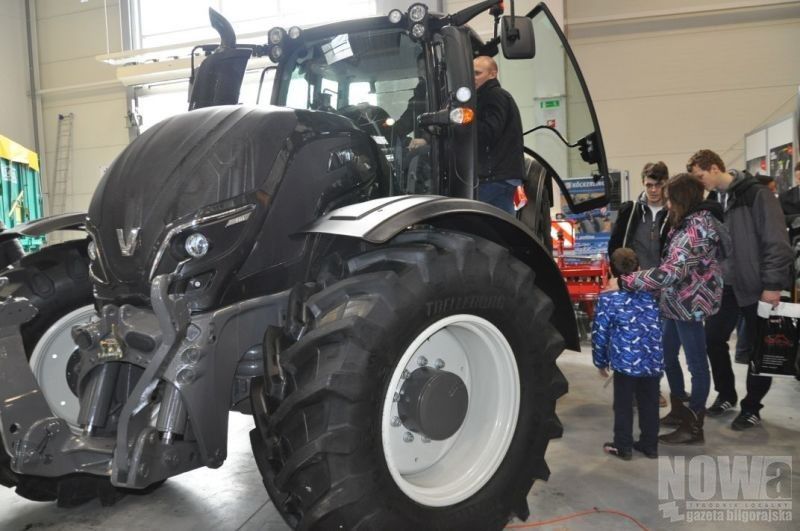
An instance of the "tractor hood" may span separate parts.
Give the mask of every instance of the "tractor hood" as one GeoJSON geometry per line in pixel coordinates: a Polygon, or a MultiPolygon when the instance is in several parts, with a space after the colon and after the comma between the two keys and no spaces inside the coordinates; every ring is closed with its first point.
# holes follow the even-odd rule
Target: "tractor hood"
{"type": "Polygon", "coordinates": [[[252,276],[274,263],[280,263],[300,252],[287,239],[303,225],[312,222],[322,209],[372,198],[377,165],[342,162],[335,156],[341,149],[346,156],[378,149],[348,118],[332,113],[272,107],[219,106],[195,110],[164,120],[135,140],[115,160],[99,184],[90,204],[86,226],[94,243],[91,267],[96,299],[104,302],[148,303],[151,281],[160,274],[170,274],[175,293],[191,293],[190,307],[197,310],[217,306],[228,291],[236,289],[237,275],[252,276]],[[188,238],[203,240],[204,249],[198,255],[188,238]],[[279,190],[287,198],[277,199],[279,190]]]}
{"type": "Polygon", "coordinates": [[[175,116],[156,125],[131,143],[112,164],[96,189],[89,209],[87,226],[102,258],[103,280],[113,283],[148,281],[153,262],[165,236],[165,228],[193,217],[201,210],[224,205],[226,201],[252,193],[262,184],[286,140],[299,124],[296,113],[289,109],[224,106],[199,110],[175,116]]]}

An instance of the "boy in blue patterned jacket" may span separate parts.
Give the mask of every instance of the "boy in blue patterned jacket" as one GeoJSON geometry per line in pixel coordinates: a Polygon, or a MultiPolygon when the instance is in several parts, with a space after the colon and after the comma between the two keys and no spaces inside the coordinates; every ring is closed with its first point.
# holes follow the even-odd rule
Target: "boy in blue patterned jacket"
{"type": "MultiPolygon", "coordinates": [[[[603,444],[604,451],[625,460],[631,460],[633,448],[651,458],[657,458],[659,419],[659,384],[663,369],[662,327],[657,300],[652,294],[644,291],[612,291],[602,293],[597,302],[592,329],[592,346],[593,362],[603,377],[608,377],[608,366],[614,371],[614,441],[603,444]],[[634,394],[637,400],[639,415],[640,439],[634,443],[632,434],[634,394]]],[[[611,259],[611,270],[615,277],[636,271],[639,267],[635,252],[629,248],[620,248],[613,253],[611,259]]]]}

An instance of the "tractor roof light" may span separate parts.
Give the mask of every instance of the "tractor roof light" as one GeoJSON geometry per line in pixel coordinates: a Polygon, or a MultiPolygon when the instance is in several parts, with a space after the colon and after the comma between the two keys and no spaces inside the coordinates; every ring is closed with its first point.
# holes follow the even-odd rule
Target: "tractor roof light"
{"type": "Polygon", "coordinates": [[[268,32],[268,43],[272,45],[276,45],[280,44],[286,35],[286,31],[280,27],[272,27],[268,32]]]}
{"type": "Polygon", "coordinates": [[[301,28],[297,26],[291,26],[288,31],[288,35],[290,39],[295,40],[299,38],[301,36],[302,32],[301,28]]]}
{"type": "Polygon", "coordinates": [[[410,6],[408,12],[408,16],[412,23],[418,23],[424,20],[428,13],[428,7],[424,4],[419,3],[415,3],[410,6]]]}
{"type": "Polygon", "coordinates": [[[457,88],[456,94],[456,98],[459,102],[463,103],[467,103],[471,99],[472,95],[472,91],[469,87],[464,86],[457,88]]]}
{"type": "Polygon", "coordinates": [[[388,20],[393,24],[397,24],[401,22],[403,15],[403,14],[400,10],[396,9],[392,9],[389,13],[388,16],[388,20]]]}
{"type": "Polygon", "coordinates": [[[271,47],[268,54],[273,63],[278,63],[283,55],[283,49],[280,45],[276,45],[271,47]]]}
{"type": "Polygon", "coordinates": [[[471,124],[474,120],[474,110],[468,107],[456,107],[450,111],[450,121],[455,124],[462,125],[467,125],[471,124]]]}

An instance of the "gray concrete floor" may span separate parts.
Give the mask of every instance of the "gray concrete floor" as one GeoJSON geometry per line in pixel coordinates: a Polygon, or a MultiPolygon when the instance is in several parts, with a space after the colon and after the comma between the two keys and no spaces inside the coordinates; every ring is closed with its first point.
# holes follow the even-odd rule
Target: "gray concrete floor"
{"type": "MultiPolygon", "coordinates": [[[[604,455],[602,443],[612,438],[612,386],[605,387],[591,364],[588,353],[565,352],[558,361],[570,383],[570,392],[558,402],[558,411],[565,428],[563,439],[552,441],[546,458],[553,474],[548,482],[536,482],[528,498],[532,514],[527,523],[513,522],[510,527],[517,528],[595,508],[625,512],[650,529],[690,529],[694,530],[741,529],[800,529],[800,415],[800,382],[777,379],[765,401],[762,426],[746,432],[734,432],[727,427],[735,414],[705,421],[706,445],[691,447],[660,447],[661,456],[740,455],[793,456],[795,465],[792,478],[794,513],[793,523],[672,523],[660,515],[658,493],[658,462],[636,454],[631,462],[626,462],[604,455]]],[[[288,529],[268,499],[250,451],[248,433],[252,426],[251,417],[232,414],[228,461],[218,470],[201,469],[171,479],[153,494],[146,496],[128,496],[112,507],[103,507],[96,501],[75,509],[59,509],[51,503],[36,503],[19,498],[9,489],[0,490],[0,531],[53,530],[133,530],[156,529],[175,531],[188,530],[283,530],[288,529]]],[[[586,516],[535,526],[547,530],[615,530],[640,529],[631,521],[617,514],[593,513],[586,516]]],[[[738,387],[744,391],[745,366],[735,365],[738,387]]]]}

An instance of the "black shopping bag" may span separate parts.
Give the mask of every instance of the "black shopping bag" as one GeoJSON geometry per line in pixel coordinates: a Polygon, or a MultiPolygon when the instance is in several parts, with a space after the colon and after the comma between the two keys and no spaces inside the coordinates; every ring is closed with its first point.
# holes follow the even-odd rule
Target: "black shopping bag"
{"type": "Polygon", "coordinates": [[[776,376],[793,377],[798,375],[798,344],[800,340],[800,304],[788,303],[781,303],[774,309],[769,303],[759,302],[758,309],[758,339],[754,347],[751,362],[752,373],[767,376],[776,376]]]}

